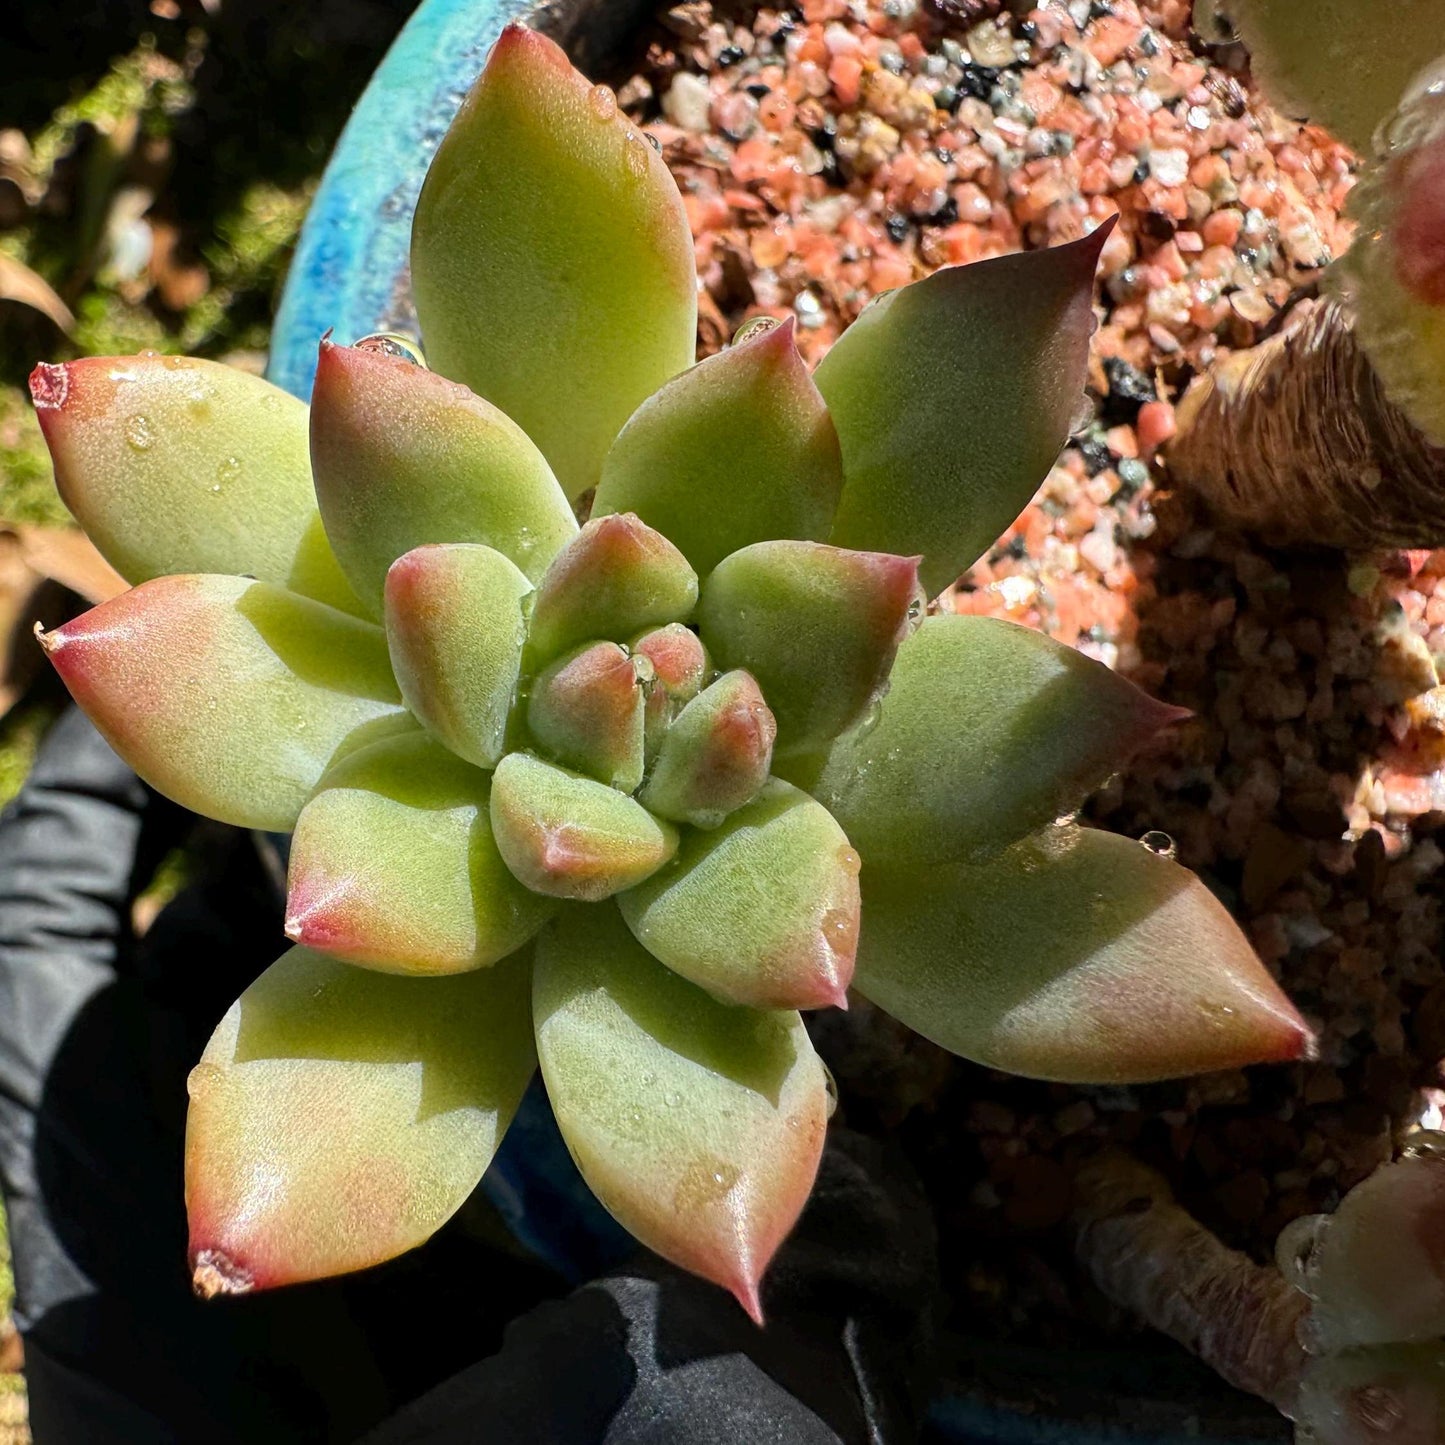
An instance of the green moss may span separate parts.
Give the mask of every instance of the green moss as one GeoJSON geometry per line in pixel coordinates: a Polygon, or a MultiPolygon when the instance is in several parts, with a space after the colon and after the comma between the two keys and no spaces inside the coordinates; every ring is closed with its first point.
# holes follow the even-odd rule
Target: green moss
{"type": "Polygon", "coordinates": [[[0,387],[0,523],[34,523],[58,525],[67,520],[68,515],[55,489],[52,468],[39,426],[27,396],[16,387],[0,387]]]}
{"type": "Polygon", "coordinates": [[[40,741],[55,715],[55,704],[44,702],[21,703],[16,706],[0,720],[0,807],[8,802],[19,790],[32,764],[40,741]]]}
{"type": "Polygon", "coordinates": [[[243,192],[235,208],[217,218],[216,239],[202,251],[212,276],[211,290],[187,312],[177,341],[181,350],[214,354],[219,350],[263,350],[268,343],[272,300],[277,293],[311,196],[312,186],[290,191],[266,182],[254,183],[243,192]]]}

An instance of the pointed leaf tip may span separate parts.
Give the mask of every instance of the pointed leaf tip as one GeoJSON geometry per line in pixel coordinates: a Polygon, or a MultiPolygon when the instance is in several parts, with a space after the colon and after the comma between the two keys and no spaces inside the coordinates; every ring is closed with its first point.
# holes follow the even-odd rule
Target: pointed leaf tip
{"type": "Polygon", "coordinates": [[[40,415],[42,429],[48,425],[48,419],[43,413],[59,409],[66,404],[70,391],[69,370],[66,365],[41,362],[36,365],[29,377],[29,389],[33,404],[40,415]]]}
{"type": "Polygon", "coordinates": [[[540,581],[530,617],[528,640],[530,656],[541,663],[576,645],[599,640],[622,642],[642,629],[685,620],[692,614],[698,595],[697,577],[684,556],[669,540],[632,513],[616,513],[590,520],[556,557],[540,581]]]}
{"type": "Polygon", "coordinates": [[[450,750],[477,767],[493,768],[505,752],[507,726],[520,676],[526,627],[525,608],[532,589],[524,573],[500,552],[478,543],[450,543],[419,546],[396,560],[386,573],[384,609],[386,637],[391,661],[403,697],[419,721],[450,750]]]}
{"type": "Polygon", "coordinates": [[[802,1210],[816,1175],[826,1131],[827,1091],[824,1071],[798,1015],[720,1004],[652,959],[629,934],[612,908],[563,915],[540,939],[533,995],[539,1058],[560,1129],[587,1183],[604,1206],[644,1244],[673,1262],[729,1290],[755,1322],[762,1319],[757,1283],[802,1210]]]}
{"type": "Polygon", "coordinates": [[[307,409],[301,402],[262,379],[210,360],[146,353],[137,356],[88,358],[58,366],[41,364],[31,376],[31,387],[62,499],[107,561],[131,583],[178,574],[245,575],[293,590],[353,613],[362,609],[325,541],[313,493],[307,443],[307,409]]]}
{"type": "Polygon", "coordinates": [[[625,793],[632,793],[642,781],[644,762],[644,727],[646,703],[638,663],[620,644],[603,642],[586,645],[567,654],[540,673],[533,684],[527,708],[528,727],[541,750],[561,765],[577,769],[625,793]]]}
{"type": "Polygon", "coordinates": [[[767,779],[777,729],[775,719],[752,675],[737,669],[723,675],[686,705],[665,734],[639,799],[657,815],[704,829],[717,827],[726,816],[755,797],[767,779]]]}
{"type": "Polygon", "coordinates": [[[841,440],[845,485],[830,539],[837,546],[905,555],[923,554],[922,580],[930,597],[956,579],[1017,517],[1044,479],[1065,442],[1085,385],[1089,342],[1094,328],[1093,273],[1113,219],[1084,239],[1064,246],[947,268],[876,299],[847,330],[818,366],[815,378],[841,440]]]}
{"type": "Polygon", "coordinates": [[[612,91],[588,83],[551,41],[518,27],[504,31],[431,164],[418,203],[412,235],[412,275],[417,308],[432,364],[497,404],[535,439],[573,500],[597,483],[606,449],[636,407],[695,358],[696,276],[692,241],[681,197],[665,163],[619,109],[612,91]]]}
{"type": "Polygon", "coordinates": [[[317,497],[328,536],[361,599],[380,614],[387,571],[392,562],[412,549],[428,543],[482,543],[501,553],[532,581],[540,577],[553,557],[578,530],[572,510],[541,453],[515,422],[466,388],[399,356],[322,341],[310,416],[310,451],[317,497]]]}
{"type": "Polygon", "coordinates": [[[236,1296],[252,1292],[255,1287],[254,1280],[244,1271],[238,1268],[222,1250],[204,1249],[196,1252],[192,1260],[192,1283],[194,1293],[203,1300],[209,1300],[222,1296],[236,1296]]]}
{"type": "Polygon", "coordinates": [[[288,831],[329,761],[349,738],[361,736],[367,727],[404,717],[379,627],[265,583],[222,576],[176,576],[143,583],[40,638],[69,692],[115,750],[152,786],[193,811],[241,826],[288,831]]]}
{"type": "Polygon", "coordinates": [[[293,947],[246,989],[216,1029],[187,1084],[190,1100],[186,1132],[186,1198],[195,1284],[204,1293],[235,1293],[321,1278],[380,1263],[422,1243],[466,1200],[490,1161],[534,1069],[527,958],[448,978],[410,979],[386,976],[293,947]]]}
{"type": "Polygon", "coordinates": [[[755,676],[777,721],[777,754],[781,758],[817,752],[860,718],[886,682],[898,646],[923,616],[925,602],[918,580],[918,558],[847,550],[812,541],[779,540],[754,544],[722,560],[703,587],[698,610],[700,636],[721,667],[745,669],[755,676]]]}
{"type": "Polygon", "coordinates": [[[863,880],[863,924],[855,985],[865,996],[935,1043],[976,1062],[1031,1077],[1078,1083],[1135,1083],[1257,1063],[1299,1061],[1312,1048],[1312,1032],[1263,966],[1226,910],[1192,873],[1133,840],[1068,824],[1025,839],[988,863],[868,868],[863,880]]]}
{"type": "Polygon", "coordinates": [[[710,357],[671,381],[637,409],[607,455],[592,515],[632,510],[669,538],[703,578],[729,554],[749,545],[778,538],[822,539],[827,536],[842,488],[841,454],[832,421],[794,342],[792,319],[710,357]]]}

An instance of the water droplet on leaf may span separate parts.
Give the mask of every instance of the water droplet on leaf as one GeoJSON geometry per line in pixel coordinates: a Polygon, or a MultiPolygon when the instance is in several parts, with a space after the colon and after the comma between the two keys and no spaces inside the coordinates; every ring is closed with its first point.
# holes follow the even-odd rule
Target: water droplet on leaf
{"type": "Polygon", "coordinates": [[[664,1095],[664,1103],[667,1108],[676,1108],[681,1106],[682,1102],[682,1095],[676,1091],[670,1091],[664,1095]]]}
{"type": "Polygon", "coordinates": [[[588,95],[588,104],[594,118],[600,122],[610,122],[617,114],[617,103],[615,94],[607,85],[598,83],[591,88],[588,95]]]}
{"type": "Polygon", "coordinates": [[[137,414],[128,419],[125,425],[125,434],[128,442],[135,450],[147,450],[154,442],[154,431],[148,418],[141,414],[137,414]]]}
{"type": "Polygon", "coordinates": [[[426,362],[419,342],[413,338],[397,332],[377,332],[364,337],[354,343],[354,349],[382,355],[425,368],[426,362]]]}
{"type": "Polygon", "coordinates": [[[757,316],[744,321],[734,333],[731,345],[738,345],[757,336],[774,330],[781,324],[778,319],[770,316],[757,316]]]}
{"type": "Polygon", "coordinates": [[[649,164],[649,153],[645,142],[639,134],[632,132],[627,135],[624,144],[624,164],[628,174],[633,180],[639,180],[646,175],[649,164]]]}
{"type": "Polygon", "coordinates": [[[1173,839],[1168,833],[1158,830],[1150,830],[1140,837],[1139,842],[1144,848],[1160,857],[1171,860],[1177,857],[1177,848],[1173,839]]]}

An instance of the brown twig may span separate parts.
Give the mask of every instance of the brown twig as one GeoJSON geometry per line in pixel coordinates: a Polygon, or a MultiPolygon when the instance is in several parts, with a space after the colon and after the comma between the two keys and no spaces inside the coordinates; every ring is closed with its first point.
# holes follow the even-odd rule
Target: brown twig
{"type": "Polygon", "coordinates": [[[1283,542],[1364,548],[1437,546],[1445,541],[1445,450],[1431,445],[1401,410],[1386,399],[1380,380],[1355,339],[1352,317],[1343,303],[1334,299],[1298,305],[1276,336],[1223,362],[1193,384],[1179,407],[1179,432],[1166,457],[1173,480],[1196,488],[1223,518],[1283,542]]]}
{"type": "Polygon", "coordinates": [[[1230,1383],[1268,1401],[1288,1415],[1294,1410],[1306,1357],[1296,1333],[1309,1303],[1275,1268],[1261,1266],[1221,1242],[1176,1202],[1164,1177],[1125,1154],[1112,1150],[1087,1164],[1077,1179],[1073,1220],[1078,1258],[1107,1297],[1185,1346],[1230,1383]]]}

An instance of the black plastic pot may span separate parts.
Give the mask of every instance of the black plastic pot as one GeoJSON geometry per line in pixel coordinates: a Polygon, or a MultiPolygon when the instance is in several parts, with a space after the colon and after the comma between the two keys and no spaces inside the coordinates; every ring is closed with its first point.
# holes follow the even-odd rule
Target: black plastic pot
{"type": "MultiPolygon", "coordinates": [[[[270,378],[304,398],[310,394],[318,338],[330,327],[345,342],[377,329],[412,329],[407,263],[411,215],[429,160],[503,24],[520,19],[560,41],[583,71],[607,72],[651,7],[634,0],[564,0],[536,6],[521,0],[423,0],[374,76],[335,150],[303,232],[274,328],[270,378]]],[[[1268,1407],[1223,1385],[1213,1374],[1167,1340],[1150,1337],[1134,1349],[1060,1352],[1016,1347],[957,1334],[946,1341],[947,1385],[932,1409],[926,1437],[937,1445],[1227,1445],[1289,1441],[1290,1428],[1268,1407]]],[[[589,1274],[617,1246],[616,1228],[592,1201],[565,1153],[540,1090],[534,1090],[483,1184],[524,1241],[572,1277],[589,1274]]]]}

